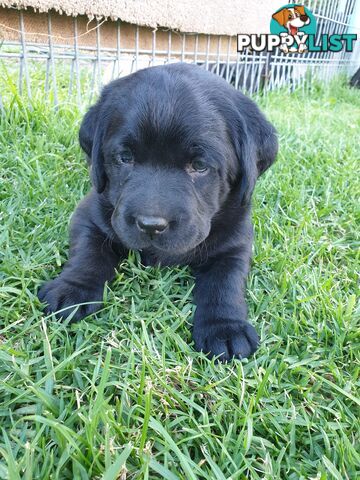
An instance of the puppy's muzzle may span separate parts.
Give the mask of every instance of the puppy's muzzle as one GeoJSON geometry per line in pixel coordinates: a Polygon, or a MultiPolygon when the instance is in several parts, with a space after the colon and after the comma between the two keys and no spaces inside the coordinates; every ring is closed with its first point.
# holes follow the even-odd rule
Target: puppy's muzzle
{"type": "Polygon", "coordinates": [[[168,222],[165,218],[161,217],[151,216],[138,216],[136,219],[136,223],[137,227],[141,232],[145,233],[151,237],[158,235],[162,233],[166,230],[168,226],[168,222]]]}

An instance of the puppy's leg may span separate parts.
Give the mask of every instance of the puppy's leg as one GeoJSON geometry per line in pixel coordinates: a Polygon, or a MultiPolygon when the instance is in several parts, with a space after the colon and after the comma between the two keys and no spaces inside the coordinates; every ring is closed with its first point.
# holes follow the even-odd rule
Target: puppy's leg
{"type": "Polygon", "coordinates": [[[114,277],[115,269],[125,252],[121,245],[111,242],[111,231],[110,220],[106,221],[106,211],[96,198],[95,194],[91,193],[79,205],[73,216],[70,229],[70,256],[61,273],[57,278],[45,284],[38,292],[39,299],[46,304],[45,311],[47,313],[62,311],[56,314],[57,318],[66,317],[75,310],[77,310],[71,320],[79,320],[101,308],[104,286],[105,282],[110,280],[114,277]],[[77,307],[72,306],[85,302],[95,302],[77,307]]]}
{"type": "Polygon", "coordinates": [[[259,339],[254,327],[247,322],[247,308],[244,297],[245,282],[248,269],[250,252],[240,252],[236,254],[223,255],[218,259],[195,270],[195,302],[197,306],[194,318],[193,335],[196,349],[212,356],[219,356],[220,360],[225,361],[235,358],[246,358],[255,351],[259,343],[259,339]]]}

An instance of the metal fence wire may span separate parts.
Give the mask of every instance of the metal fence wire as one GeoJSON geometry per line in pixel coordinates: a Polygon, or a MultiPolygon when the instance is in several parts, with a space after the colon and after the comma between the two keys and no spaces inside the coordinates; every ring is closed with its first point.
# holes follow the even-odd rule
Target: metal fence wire
{"type": "MultiPolygon", "coordinates": [[[[96,40],[94,45],[86,46],[79,44],[78,19],[73,17],[73,44],[57,43],[52,33],[52,12],[47,13],[47,31],[41,43],[27,40],[27,34],[23,10],[18,10],[19,41],[3,41],[0,47],[1,66],[7,73],[11,72],[11,79],[15,76],[19,92],[31,101],[35,94],[45,96],[56,105],[65,100],[74,100],[81,106],[87,106],[98,93],[103,84],[144,67],[179,61],[195,63],[223,77],[236,88],[242,90],[251,95],[283,87],[293,89],[315,79],[327,81],[340,72],[351,74],[359,64],[359,52],[310,52],[306,54],[284,54],[278,49],[272,53],[256,52],[249,50],[239,54],[236,50],[236,37],[220,37],[190,33],[181,33],[169,30],[160,32],[167,35],[167,41],[165,47],[163,40],[159,48],[157,41],[159,30],[152,30],[152,41],[143,42],[141,38],[141,27],[135,27],[132,45],[123,41],[123,25],[121,21],[116,21],[116,44],[111,47],[102,45],[102,22],[96,21],[96,40]]],[[[354,13],[359,7],[356,0],[309,0],[304,3],[312,12],[317,20],[316,43],[320,40],[322,34],[343,34],[349,32],[350,27],[354,28],[354,13]]]]}

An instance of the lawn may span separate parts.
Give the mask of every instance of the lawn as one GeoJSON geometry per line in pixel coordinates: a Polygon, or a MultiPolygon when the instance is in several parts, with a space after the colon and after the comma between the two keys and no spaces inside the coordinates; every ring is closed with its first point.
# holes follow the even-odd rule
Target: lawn
{"type": "Polygon", "coordinates": [[[277,92],[257,100],[279,130],[281,147],[277,162],[259,181],[253,198],[256,236],[252,268],[247,291],[250,320],[261,335],[261,347],[251,359],[220,365],[193,351],[190,329],[193,310],[191,272],[185,268],[144,268],[134,253],[119,266],[116,281],[105,289],[105,306],[99,314],[75,324],[61,323],[43,315],[35,292],[44,281],[55,276],[66,259],[68,244],[67,231],[69,218],[77,203],[90,188],[85,161],[76,140],[82,114],[70,103],[63,103],[57,111],[38,95],[31,110],[9,83],[4,105],[6,112],[0,119],[1,206],[0,337],[0,479],[175,479],[239,480],[355,479],[360,477],[359,432],[359,311],[357,305],[359,258],[359,223],[360,93],[338,81],[327,87],[314,86],[311,91],[277,92]]]}

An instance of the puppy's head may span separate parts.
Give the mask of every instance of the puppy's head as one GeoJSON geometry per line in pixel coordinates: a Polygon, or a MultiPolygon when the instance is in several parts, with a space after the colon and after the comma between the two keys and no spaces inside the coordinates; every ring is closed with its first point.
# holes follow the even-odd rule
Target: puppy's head
{"type": "MultiPolygon", "coordinates": [[[[277,21],[280,25],[285,27],[291,31],[291,27],[296,28],[300,28],[310,23],[310,20],[305,11],[305,6],[295,5],[294,7],[288,8],[284,8],[272,15],[272,18],[277,21]]],[[[293,33],[296,33],[295,29],[293,33]]]]}
{"type": "Polygon", "coordinates": [[[88,156],[93,184],[98,193],[106,197],[113,207],[112,226],[122,242],[128,247],[134,249],[152,248],[170,254],[183,254],[190,251],[205,240],[219,217],[226,217],[227,222],[235,222],[242,206],[249,204],[256,179],[274,161],[277,151],[277,142],[274,128],[267,122],[254,103],[217,76],[205,71],[198,67],[184,64],[174,64],[142,70],[113,82],[105,88],[97,104],[86,114],[80,129],[80,144],[88,156]]]}

